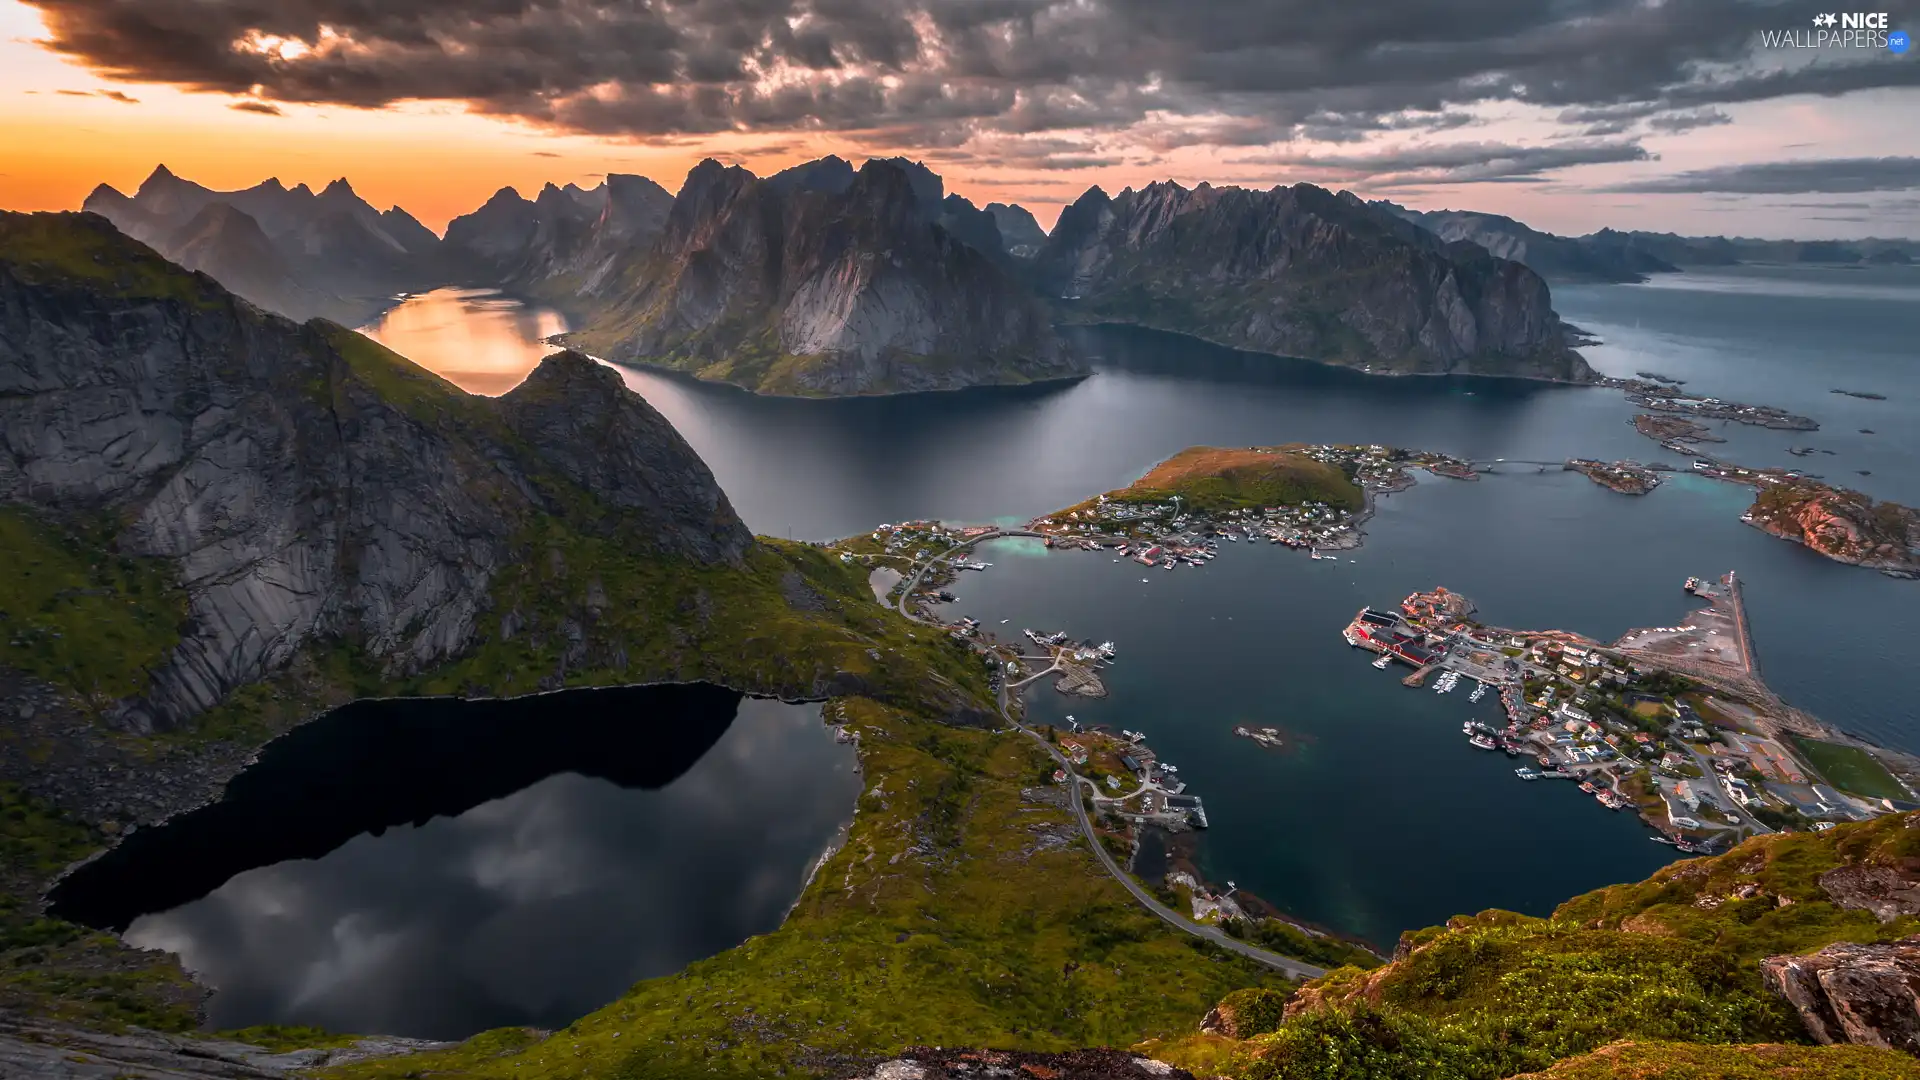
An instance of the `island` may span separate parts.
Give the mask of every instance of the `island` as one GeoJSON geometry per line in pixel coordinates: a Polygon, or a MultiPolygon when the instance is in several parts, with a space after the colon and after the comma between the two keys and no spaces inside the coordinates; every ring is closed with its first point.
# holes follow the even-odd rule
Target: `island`
{"type": "Polygon", "coordinates": [[[1837,388],[1833,388],[1830,393],[1868,400],[1886,400],[1886,396],[1877,392],[1865,391],[1859,391],[1837,388]]]}
{"type": "Polygon", "coordinates": [[[1833,560],[1883,571],[1891,577],[1920,578],[1920,512],[1895,502],[1877,501],[1860,492],[1832,486],[1806,477],[1785,477],[1770,471],[1756,474],[1757,497],[1740,520],[1773,535],[1797,542],[1833,560]]]}
{"type": "Polygon", "coordinates": [[[1603,462],[1589,459],[1570,459],[1564,467],[1568,470],[1580,472],[1596,483],[1623,494],[1644,496],[1660,484],[1660,469],[1632,461],[1603,462]]]}
{"type": "Polygon", "coordinates": [[[1454,479],[1473,481],[1480,477],[1472,463],[1442,454],[1370,445],[1290,443],[1276,446],[1243,448],[1191,447],[1162,462],[1134,483],[1035,520],[1030,526],[1052,546],[1083,549],[1112,549],[1147,566],[1202,565],[1221,542],[1253,542],[1262,539],[1331,559],[1329,552],[1360,547],[1363,537],[1360,527],[1371,514],[1375,496],[1403,490],[1414,483],[1410,470],[1419,469],[1454,479]]]}
{"type": "Polygon", "coordinates": [[[1821,830],[1843,821],[1863,821],[1920,803],[1911,785],[1920,778],[1920,759],[1871,746],[1785,704],[1758,677],[1737,577],[1730,572],[1717,580],[1686,579],[1684,589],[1707,603],[1676,627],[1636,628],[1609,645],[1566,630],[1512,630],[1475,621],[1472,602],[1444,588],[1411,594],[1396,608],[1362,608],[1341,632],[1350,645],[1379,655],[1375,668],[1398,662],[1416,669],[1403,682],[1447,693],[1467,679],[1475,683],[1471,701],[1497,690],[1507,719],[1503,727],[1467,720],[1462,731],[1474,748],[1534,759],[1539,767],[1521,766],[1514,771],[1520,780],[1566,779],[1610,810],[1634,809],[1664,840],[1689,851],[1717,850],[1747,837],[1789,828],[1821,830]]]}
{"type": "Polygon", "coordinates": [[[1770,406],[1746,404],[1726,401],[1717,398],[1685,393],[1669,387],[1663,387],[1652,391],[1641,389],[1630,390],[1627,395],[1629,401],[1652,411],[1675,415],[1727,420],[1750,425],[1782,430],[1819,430],[1817,421],[1770,406]]]}
{"type": "MultiPolygon", "coordinates": [[[[1726,440],[1713,434],[1706,426],[1685,417],[1642,413],[1634,416],[1631,422],[1638,432],[1665,445],[1694,442],[1725,442],[1726,440]]],[[[1691,452],[1685,447],[1680,447],[1681,452],[1691,452]]]]}

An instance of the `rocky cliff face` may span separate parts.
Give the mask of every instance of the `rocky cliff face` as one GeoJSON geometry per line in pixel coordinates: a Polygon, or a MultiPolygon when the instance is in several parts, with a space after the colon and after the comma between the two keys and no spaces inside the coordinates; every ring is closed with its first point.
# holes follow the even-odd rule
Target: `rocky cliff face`
{"type": "Polygon", "coordinates": [[[442,279],[438,238],[400,207],[379,211],[361,199],[345,179],[337,179],[317,195],[304,184],[288,189],[275,178],[238,191],[217,191],[181,178],[160,165],[131,197],[102,184],[89,195],[82,208],[108,218],[125,234],[150,245],[172,260],[205,272],[254,303],[299,321],[318,316],[356,325],[385,306],[393,292],[435,285],[442,279]],[[269,259],[262,250],[261,239],[274,255],[269,259]]]}
{"type": "Polygon", "coordinates": [[[235,282],[231,289],[261,307],[280,312],[323,311],[343,301],[298,279],[285,259],[253,218],[224,202],[207,203],[192,219],[154,245],[170,252],[173,260],[185,269],[203,272],[222,282],[235,282]]]}
{"type": "Polygon", "coordinates": [[[1589,381],[1593,372],[1567,344],[1566,329],[1552,310],[1547,287],[1536,272],[1470,244],[1451,243],[1352,197],[1304,184],[1264,191],[1159,183],[1112,198],[1096,187],[1066,209],[1037,258],[1037,272],[1049,291],[1069,299],[1083,317],[1136,323],[1188,333],[1225,344],[1391,373],[1488,374],[1571,381],[1589,381]]]}
{"type": "Polygon", "coordinates": [[[1006,204],[995,202],[987,205],[983,210],[993,217],[1008,253],[1018,258],[1031,258],[1038,255],[1048,236],[1029,210],[1017,204],[1006,204]]]}
{"type": "Polygon", "coordinates": [[[1476,243],[1497,257],[1524,264],[1552,282],[1640,282],[1652,273],[1675,272],[1678,268],[1637,249],[1548,234],[1505,216],[1468,211],[1417,211],[1384,200],[1369,204],[1422,227],[1449,242],[1466,241],[1476,243]]]}
{"type": "Polygon", "coordinates": [[[528,291],[570,310],[593,307],[605,292],[618,286],[622,274],[661,230],[674,197],[647,177],[611,173],[602,184],[590,189],[547,184],[533,201],[522,198],[513,188],[502,188],[481,209],[450,221],[445,240],[456,279],[528,291]]]}
{"type": "Polygon", "coordinates": [[[650,253],[629,273],[630,289],[574,336],[585,349],[613,359],[676,367],[760,391],[799,394],[849,394],[939,389],[1073,376],[1086,370],[1053,335],[1045,310],[990,257],[933,222],[944,206],[937,190],[893,162],[871,161],[838,193],[767,183],[743,169],[708,160],[690,172],[650,253]]]}
{"type": "Polygon", "coordinates": [[[108,515],[124,524],[114,544],[122,554],[162,556],[177,563],[191,614],[178,644],[142,700],[125,703],[124,720],[135,727],[167,726],[206,709],[234,687],[274,671],[310,641],[346,638],[393,671],[413,671],[455,654],[471,641],[495,571],[515,557],[518,532],[541,515],[669,557],[703,565],[738,561],[751,539],[704,466],[661,416],[622,385],[616,374],[575,353],[551,356],[518,389],[498,399],[474,398],[353,333],[320,321],[301,326],[262,311],[126,239],[96,215],[1,215],[0,224],[0,500],[62,517],[108,515]]]}

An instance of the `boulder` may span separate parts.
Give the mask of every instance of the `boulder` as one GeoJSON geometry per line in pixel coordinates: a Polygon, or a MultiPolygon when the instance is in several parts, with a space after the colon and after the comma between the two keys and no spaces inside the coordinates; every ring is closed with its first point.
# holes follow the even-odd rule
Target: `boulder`
{"type": "Polygon", "coordinates": [[[1764,982],[1797,1010],[1812,1038],[1823,1044],[1846,1043],[1884,1047],[1920,1055],[1920,937],[1911,937],[1889,944],[1834,944],[1808,956],[1771,956],[1760,965],[1764,982]]]}

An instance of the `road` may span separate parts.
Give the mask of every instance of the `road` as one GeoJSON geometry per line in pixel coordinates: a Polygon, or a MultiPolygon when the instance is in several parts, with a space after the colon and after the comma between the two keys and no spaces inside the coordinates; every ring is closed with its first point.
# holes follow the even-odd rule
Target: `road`
{"type": "MultiPolygon", "coordinates": [[[[1327,970],[1268,951],[1226,934],[1217,927],[1196,923],[1160,902],[1123,869],[1100,842],[1078,794],[1082,783],[1100,793],[1092,781],[1075,773],[1072,763],[1041,734],[1013,718],[1004,683],[999,695],[1000,712],[1007,722],[1037,742],[1069,777],[1071,793],[1068,800],[1085,838],[1098,861],[1141,905],[1169,925],[1296,979],[1318,978],[1327,970]]],[[[908,610],[909,600],[927,573],[937,564],[980,542],[1010,536],[1040,538],[1045,534],[1026,530],[997,530],[970,539],[929,560],[904,583],[898,605],[899,612],[913,622],[928,623],[908,610]]]]}
{"type": "Polygon", "coordinates": [[[912,595],[926,575],[938,564],[951,558],[964,550],[984,541],[1005,537],[1020,537],[1043,538],[1044,534],[1028,530],[995,530],[969,539],[953,547],[943,554],[932,557],[907,580],[902,588],[897,606],[900,613],[912,621],[924,624],[930,622],[913,614],[908,607],[912,595]]]}
{"type": "Polygon", "coordinates": [[[1071,762],[1041,734],[1013,719],[1004,688],[999,698],[1002,715],[1015,727],[1036,741],[1063,770],[1071,782],[1069,800],[1072,810],[1091,849],[1103,867],[1144,907],[1169,925],[1296,979],[1316,978],[1327,973],[1324,969],[1265,950],[1229,935],[1216,927],[1194,922],[1163,904],[1122,868],[1100,842],[1078,794],[1080,785],[1094,786],[1092,781],[1075,773],[1071,762]]]}

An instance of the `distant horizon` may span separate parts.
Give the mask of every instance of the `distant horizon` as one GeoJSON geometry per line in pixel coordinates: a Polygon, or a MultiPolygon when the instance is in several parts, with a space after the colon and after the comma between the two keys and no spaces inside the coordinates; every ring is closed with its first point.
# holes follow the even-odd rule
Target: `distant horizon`
{"type": "Polygon", "coordinates": [[[1176,11],[1132,0],[1037,0],[978,9],[941,0],[785,0],[727,17],[683,0],[636,7],[599,0],[535,0],[490,14],[432,2],[382,13],[324,0],[276,15],[242,0],[113,4],[0,0],[0,206],[24,210],[74,209],[98,183],[130,192],[158,160],[209,188],[234,191],[269,175],[315,188],[344,173],[371,204],[402,206],[436,233],[502,187],[536,192],[543,183],[592,185],[609,172],[677,178],[706,156],[765,174],[827,155],[921,159],[974,204],[1020,203],[1050,230],[1061,209],[1095,184],[1112,193],[1159,179],[1263,189],[1302,181],[1415,208],[1493,212],[1563,237],[1616,230],[1792,240],[1920,239],[1920,58],[1913,50],[1779,48],[1779,35],[1814,10],[1697,0],[1595,0],[1576,11],[1503,0],[1463,13],[1363,9],[1322,17],[1239,0],[1193,0],[1176,11]]]}

